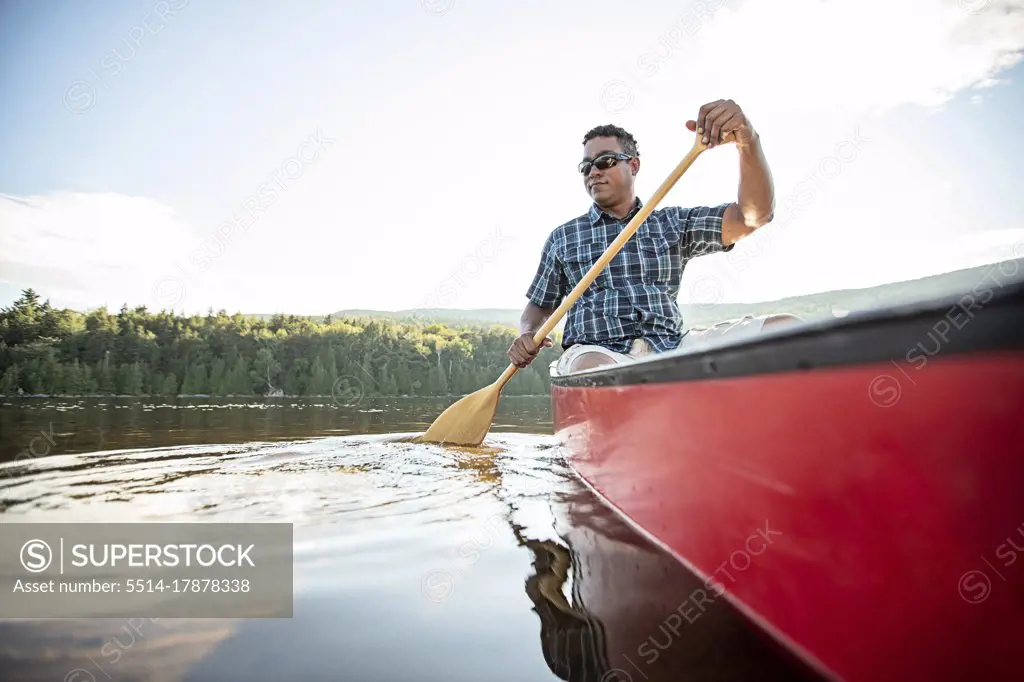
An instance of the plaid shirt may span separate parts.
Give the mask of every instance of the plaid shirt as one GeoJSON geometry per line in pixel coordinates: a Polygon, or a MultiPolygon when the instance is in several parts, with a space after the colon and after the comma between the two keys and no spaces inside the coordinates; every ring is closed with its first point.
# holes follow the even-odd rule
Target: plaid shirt
{"type": "MultiPolygon", "coordinates": [[[[681,277],[686,264],[691,258],[732,249],[722,245],[722,221],[728,203],[719,206],[690,208],[667,207],[654,210],[568,311],[563,339],[563,349],[575,344],[596,344],[618,352],[627,353],[633,339],[645,338],[658,353],[677,348],[683,336],[681,315],[677,302],[681,277]]],[[[637,198],[629,214],[619,221],[593,204],[587,213],[556,228],[545,242],[536,274],[527,292],[530,301],[542,308],[556,308],[642,207],[642,202],[637,198]]]]}

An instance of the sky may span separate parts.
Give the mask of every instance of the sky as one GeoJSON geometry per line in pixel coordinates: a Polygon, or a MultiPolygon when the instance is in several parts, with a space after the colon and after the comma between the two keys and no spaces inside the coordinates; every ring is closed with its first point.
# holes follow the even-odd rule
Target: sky
{"type": "MultiPolygon", "coordinates": [[[[6,306],[30,286],[55,305],[82,309],[145,305],[152,311],[322,314],[341,309],[521,308],[545,238],[556,226],[586,212],[590,203],[577,170],[584,132],[605,122],[621,125],[637,137],[642,161],[636,192],[645,202],[693,144],[685,125],[706,101],[733,99],[758,131],[774,177],[777,207],[774,221],[726,253],[688,263],[679,302],[745,302],[899,281],[1024,255],[1019,159],[1023,157],[1024,0],[676,0],[645,3],[434,0],[331,1],[199,0],[0,0],[0,300],[6,306]]],[[[661,205],[714,205],[736,200],[739,161],[734,146],[704,152],[661,205]]]]}

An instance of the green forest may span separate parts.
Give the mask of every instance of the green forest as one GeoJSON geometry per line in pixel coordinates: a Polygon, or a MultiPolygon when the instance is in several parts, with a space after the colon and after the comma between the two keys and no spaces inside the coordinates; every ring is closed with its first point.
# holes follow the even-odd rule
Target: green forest
{"type": "MultiPolygon", "coordinates": [[[[439,396],[468,394],[494,381],[510,363],[505,353],[518,332],[508,326],[465,323],[460,325],[365,318],[309,318],[278,314],[268,319],[210,311],[204,316],[184,316],[124,306],[115,315],[102,308],[86,312],[55,308],[29,288],[11,306],[0,310],[0,395],[255,396],[277,395],[296,396],[439,396]]],[[[545,395],[551,388],[547,365],[559,356],[556,349],[546,349],[531,366],[516,373],[502,392],[511,395],[545,395]]]]}

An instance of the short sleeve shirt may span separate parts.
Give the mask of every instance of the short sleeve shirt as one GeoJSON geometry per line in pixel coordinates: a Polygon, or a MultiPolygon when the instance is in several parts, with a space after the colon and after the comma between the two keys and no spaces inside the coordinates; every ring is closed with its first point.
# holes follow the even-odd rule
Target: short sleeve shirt
{"type": "MultiPolygon", "coordinates": [[[[681,278],[686,264],[691,258],[732,249],[722,243],[722,222],[728,203],[719,206],[690,208],[668,207],[654,210],[607,266],[568,311],[563,339],[563,347],[579,344],[596,344],[618,352],[627,352],[634,339],[645,338],[658,353],[676,348],[682,339],[682,318],[677,302],[681,278]]],[[[556,228],[545,241],[537,271],[527,293],[528,299],[539,307],[555,309],[580,281],[643,205],[637,198],[630,213],[620,220],[606,213],[594,204],[587,213],[556,228]]]]}

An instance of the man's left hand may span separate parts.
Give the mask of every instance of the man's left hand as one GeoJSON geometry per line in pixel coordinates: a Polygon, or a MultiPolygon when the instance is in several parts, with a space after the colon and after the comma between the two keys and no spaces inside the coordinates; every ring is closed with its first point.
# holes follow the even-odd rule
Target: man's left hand
{"type": "Polygon", "coordinates": [[[742,147],[751,144],[756,138],[756,134],[745,115],[737,104],[731,100],[719,100],[705,104],[701,107],[696,121],[692,120],[687,121],[686,125],[689,130],[702,135],[702,141],[710,148],[718,145],[732,142],[742,147]]]}

